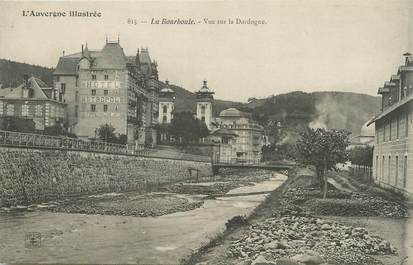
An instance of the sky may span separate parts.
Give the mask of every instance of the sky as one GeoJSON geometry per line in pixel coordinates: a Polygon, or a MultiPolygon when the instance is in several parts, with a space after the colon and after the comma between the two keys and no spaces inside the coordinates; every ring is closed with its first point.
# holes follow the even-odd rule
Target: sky
{"type": "Polygon", "coordinates": [[[403,62],[402,54],[409,50],[413,53],[411,21],[413,0],[367,0],[361,1],[345,0],[233,1],[112,1],[86,2],[82,1],[32,2],[0,2],[0,58],[51,67],[55,67],[64,50],[66,54],[80,52],[82,44],[87,44],[90,49],[102,49],[107,35],[112,42],[118,38],[127,55],[135,55],[138,48],[147,47],[152,58],[157,61],[161,81],[167,79],[173,84],[195,91],[201,87],[204,79],[208,80],[208,85],[216,93],[215,98],[245,102],[250,97],[260,98],[297,90],[308,92],[317,91],[344,91],[377,95],[377,89],[397,71],[397,67],[403,62]],[[28,17],[21,14],[30,10],[42,12],[55,11],[60,12],[73,10],[102,12],[101,18],[57,17],[28,17]],[[194,19],[195,25],[179,25],[151,24],[151,19],[194,19]],[[237,18],[244,20],[265,20],[265,25],[237,24],[228,24],[228,18],[235,22],[237,18]],[[227,24],[204,24],[204,18],[211,20],[225,20],[227,24]],[[138,20],[137,25],[127,24],[128,18],[138,20]]]}

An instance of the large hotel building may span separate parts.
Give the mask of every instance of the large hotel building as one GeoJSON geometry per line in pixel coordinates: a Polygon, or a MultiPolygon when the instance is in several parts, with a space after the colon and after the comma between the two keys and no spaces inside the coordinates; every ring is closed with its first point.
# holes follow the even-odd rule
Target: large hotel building
{"type": "Polygon", "coordinates": [[[158,119],[158,100],[159,82],[156,62],[152,61],[149,55],[148,49],[142,49],[134,56],[126,56],[118,40],[117,42],[107,41],[102,50],[89,50],[87,46],[83,47],[80,52],[60,57],[53,75],[54,79],[54,87],[59,89],[67,106],[67,116],[69,129],[80,138],[95,138],[97,128],[104,124],[110,124],[116,129],[115,134],[126,135],[128,144],[132,145],[139,144],[154,145],[157,138],[154,126],[158,119]]]}
{"type": "Polygon", "coordinates": [[[378,93],[382,95],[382,112],[374,118],[375,128],[375,138],[373,164],[373,171],[374,181],[379,185],[399,191],[408,195],[413,195],[413,130],[412,126],[413,120],[413,56],[407,52],[405,55],[405,64],[399,67],[397,74],[391,76],[390,80],[385,82],[383,87],[379,88],[378,93]]]}

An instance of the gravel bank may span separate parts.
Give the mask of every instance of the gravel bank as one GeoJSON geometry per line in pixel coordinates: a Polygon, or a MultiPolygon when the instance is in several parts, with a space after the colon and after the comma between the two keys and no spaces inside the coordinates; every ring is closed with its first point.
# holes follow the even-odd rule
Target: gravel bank
{"type": "Polygon", "coordinates": [[[135,195],[132,193],[128,193],[117,196],[103,197],[89,197],[74,201],[68,201],[60,203],[49,209],[49,210],[54,212],[75,213],[109,215],[136,216],[138,217],[159,216],[176,212],[189,211],[202,206],[203,201],[194,201],[184,197],[171,194],[161,193],[157,193],[142,195],[135,195]]]}
{"type": "Polygon", "coordinates": [[[386,254],[395,254],[396,250],[392,247],[390,243],[374,234],[369,233],[365,228],[353,227],[309,216],[283,216],[276,218],[269,218],[262,222],[251,225],[245,233],[238,239],[233,241],[229,247],[227,253],[228,256],[248,261],[252,261],[256,259],[260,256],[264,256],[267,260],[274,261],[281,258],[293,258],[299,255],[308,255],[313,252],[312,256],[319,256],[326,262],[334,264],[381,264],[368,255],[386,254]]]}

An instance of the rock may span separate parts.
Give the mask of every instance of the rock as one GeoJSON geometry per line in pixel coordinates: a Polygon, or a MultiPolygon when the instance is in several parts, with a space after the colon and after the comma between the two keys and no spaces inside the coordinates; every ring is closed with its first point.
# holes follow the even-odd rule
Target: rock
{"type": "Polygon", "coordinates": [[[324,224],[321,226],[321,230],[331,230],[332,229],[330,225],[328,224],[324,224]]]}
{"type": "Polygon", "coordinates": [[[291,248],[291,247],[286,240],[281,240],[278,244],[278,249],[287,249],[291,248]]]}
{"type": "Polygon", "coordinates": [[[318,265],[326,262],[324,260],[317,252],[311,251],[306,251],[306,254],[301,254],[293,256],[291,259],[295,261],[303,263],[307,265],[318,265]]]}
{"type": "Polygon", "coordinates": [[[301,265],[303,264],[296,261],[294,261],[290,259],[285,258],[281,258],[276,260],[276,265],[301,265]]]}
{"type": "Polygon", "coordinates": [[[277,241],[273,241],[264,245],[264,249],[277,249],[279,245],[279,242],[277,241]]]}
{"type": "Polygon", "coordinates": [[[261,255],[257,257],[251,264],[252,265],[276,265],[276,263],[272,262],[267,260],[264,256],[261,255]]]}

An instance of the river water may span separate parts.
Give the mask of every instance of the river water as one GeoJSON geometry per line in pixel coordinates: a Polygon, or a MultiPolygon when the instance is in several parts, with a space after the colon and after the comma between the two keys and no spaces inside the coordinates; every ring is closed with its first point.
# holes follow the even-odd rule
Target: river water
{"type": "MultiPolygon", "coordinates": [[[[249,215],[265,198],[265,194],[219,198],[212,200],[206,200],[202,207],[190,211],[175,213],[158,217],[138,217],[53,213],[45,211],[12,213],[2,214],[0,218],[0,262],[11,263],[108,263],[137,264],[179,264],[180,259],[185,257],[225,229],[226,220],[238,215],[249,215]],[[25,236],[32,232],[41,234],[41,245],[27,244],[25,236]]],[[[240,188],[230,191],[237,194],[275,190],[287,177],[278,174],[269,180],[240,188]]]]}

